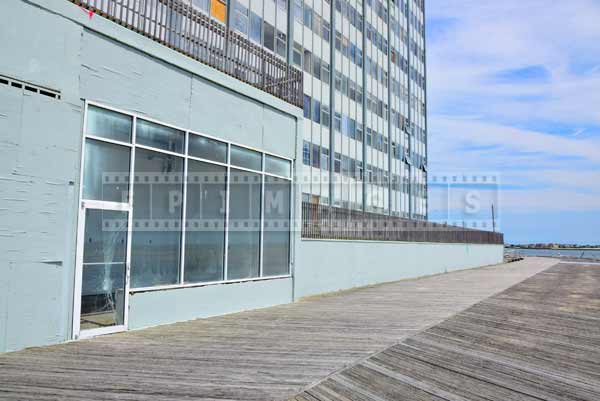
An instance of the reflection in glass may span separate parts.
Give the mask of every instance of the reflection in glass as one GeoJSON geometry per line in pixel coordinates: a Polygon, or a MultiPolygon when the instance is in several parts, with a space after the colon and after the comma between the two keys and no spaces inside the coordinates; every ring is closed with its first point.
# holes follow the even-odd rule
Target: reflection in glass
{"type": "Polygon", "coordinates": [[[209,11],[209,0],[192,0],[192,5],[194,8],[198,8],[206,13],[210,12],[209,11]]]}
{"type": "Polygon", "coordinates": [[[228,225],[228,279],[239,279],[255,277],[259,277],[260,247],[260,239],[261,181],[262,175],[243,171],[231,169],[229,211],[230,215],[228,225]]]}
{"type": "Polygon", "coordinates": [[[90,139],[86,139],[84,161],[83,194],[83,199],[128,203],[129,181],[130,157],[130,148],[128,147],[90,139]]]}
{"type": "Polygon", "coordinates": [[[262,169],[262,154],[258,152],[248,149],[232,145],[231,148],[231,164],[237,166],[254,170],[261,171],[262,169]]]}
{"type": "Polygon", "coordinates": [[[285,177],[291,177],[291,161],[269,155],[265,155],[265,172],[285,177]]]}
{"type": "Polygon", "coordinates": [[[191,156],[223,163],[227,163],[227,144],[222,142],[197,135],[190,134],[189,138],[188,153],[191,156]]]}
{"type": "Polygon", "coordinates": [[[250,15],[250,39],[258,43],[262,42],[261,41],[262,33],[262,18],[253,12],[251,10],[250,15]]]}
{"type": "Polygon", "coordinates": [[[185,272],[184,281],[189,282],[199,282],[218,281],[223,279],[225,239],[224,221],[225,217],[226,182],[227,168],[222,166],[192,160],[188,160],[188,173],[185,250],[185,272]]]}
{"type": "Polygon", "coordinates": [[[131,260],[131,288],[135,288],[178,283],[179,277],[181,234],[182,198],[182,185],[183,159],[178,157],[136,148],[135,163],[133,212],[131,260]]]}
{"type": "Polygon", "coordinates": [[[138,118],[136,125],[136,143],[178,153],[183,153],[184,149],[185,133],[176,129],[139,119],[138,118]]]}
{"type": "Polygon", "coordinates": [[[289,181],[277,177],[265,176],[264,205],[263,263],[263,276],[267,276],[284,275],[289,273],[290,231],[290,207],[291,185],[289,181]]]}
{"type": "Polygon", "coordinates": [[[83,245],[83,260],[80,325],[81,330],[113,326],[123,324],[124,318],[125,283],[127,235],[127,224],[128,212],[90,209],[86,209],[83,245]]]}
{"type": "Polygon", "coordinates": [[[131,143],[132,121],[132,117],[113,111],[100,108],[93,106],[89,106],[87,116],[87,121],[86,134],[119,141],[131,143]]]}
{"type": "Polygon", "coordinates": [[[265,21],[263,21],[263,30],[264,34],[263,43],[264,47],[272,51],[276,50],[275,49],[274,43],[275,39],[275,30],[274,26],[265,21]]]}

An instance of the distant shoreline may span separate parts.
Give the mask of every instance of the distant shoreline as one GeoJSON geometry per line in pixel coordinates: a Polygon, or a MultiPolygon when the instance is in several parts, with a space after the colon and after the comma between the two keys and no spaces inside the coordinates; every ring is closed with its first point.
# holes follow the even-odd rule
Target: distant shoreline
{"type": "Polygon", "coordinates": [[[505,246],[506,249],[511,249],[532,250],[571,250],[592,251],[600,251],[600,247],[579,248],[573,247],[549,248],[551,247],[539,248],[527,247],[509,246],[505,246]]]}

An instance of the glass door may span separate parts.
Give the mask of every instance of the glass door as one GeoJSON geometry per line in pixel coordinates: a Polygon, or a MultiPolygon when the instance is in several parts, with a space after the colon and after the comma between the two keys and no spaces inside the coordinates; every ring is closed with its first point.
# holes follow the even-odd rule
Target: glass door
{"type": "Polygon", "coordinates": [[[82,338],[125,330],[127,325],[126,315],[128,299],[129,254],[128,250],[129,234],[129,213],[127,205],[109,204],[102,202],[94,202],[84,201],[82,204],[78,237],[77,290],[75,306],[74,331],[74,337],[82,338]]]}

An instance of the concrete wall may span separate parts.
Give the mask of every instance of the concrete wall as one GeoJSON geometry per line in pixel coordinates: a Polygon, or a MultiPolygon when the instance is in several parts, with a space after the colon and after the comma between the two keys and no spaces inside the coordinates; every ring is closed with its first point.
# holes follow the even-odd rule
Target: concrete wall
{"type": "MultiPolygon", "coordinates": [[[[90,18],[81,9],[65,0],[12,0],[3,4],[0,19],[0,74],[60,91],[63,98],[56,100],[0,84],[0,352],[65,341],[71,338],[77,216],[82,138],[83,99],[92,100],[154,118],[178,126],[294,158],[298,152],[297,140],[302,118],[301,110],[243,83],[98,16],[90,18]]],[[[132,326],[137,327],[287,302],[291,300],[291,282],[279,281],[271,283],[248,283],[138,294],[131,297],[132,326]],[[160,307],[173,308],[173,316],[160,312],[160,307]],[[215,300],[229,300],[227,306],[215,300]]]]}
{"type": "Polygon", "coordinates": [[[18,1],[4,3],[0,15],[0,74],[10,76],[61,90],[63,94],[62,101],[28,93],[0,84],[0,351],[20,349],[26,346],[56,343],[69,338],[73,291],[75,228],[79,186],[79,163],[81,140],[81,102],[78,96],[78,57],[81,29],[72,24],[60,23],[60,18],[18,1]]]}
{"type": "Polygon", "coordinates": [[[295,277],[295,299],[317,294],[401,279],[441,273],[448,271],[503,263],[503,245],[446,244],[360,241],[336,241],[302,240],[298,246],[296,263],[297,267],[295,277]]]}
{"type": "Polygon", "coordinates": [[[220,315],[292,302],[292,278],[279,279],[252,281],[228,284],[220,284],[163,291],[153,291],[141,293],[134,293],[130,298],[130,310],[129,329],[137,329],[162,324],[220,315]]]}

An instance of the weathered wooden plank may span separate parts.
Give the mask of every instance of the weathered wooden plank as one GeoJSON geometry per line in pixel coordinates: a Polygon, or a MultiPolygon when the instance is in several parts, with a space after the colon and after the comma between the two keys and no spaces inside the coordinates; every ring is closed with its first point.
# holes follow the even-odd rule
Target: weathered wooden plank
{"type": "MultiPolygon", "coordinates": [[[[293,304],[107,336],[56,346],[0,355],[0,399],[39,400],[213,400],[260,400],[285,399],[334,373],[449,317],[460,311],[549,267],[556,262],[546,259],[531,259],[502,266],[464,271],[415,280],[409,280],[318,297],[293,304]]],[[[370,401],[387,396],[372,389],[357,392],[351,378],[336,378],[323,382],[322,386],[298,396],[301,401],[349,400],[370,401]]],[[[428,392],[407,390],[398,384],[394,394],[404,394],[412,400],[426,400],[428,392]]],[[[369,374],[387,383],[390,379],[368,370],[369,374]]],[[[583,327],[585,320],[570,323],[583,327]]],[[[362,369],[353,374],[365,374],[362,369]]]]}
{"type": "MultiPolygon", "coordinates": [[[[600,400],[600,265],[563,263],[536,275],[478,304],[359,363],[330,377],[327,381],[307,390],[314,391],[342,377],[347,386],[376,392],[385,400],[397,400],[402,391],[422,391],[428,394],[424,399],[505,401],[518,400],[600,400]]],[[[354,399],[355,398],[340,395],[332,401],[354,399]]],[[[419,399],[415,395],[406,399],[419,399]]]]}

